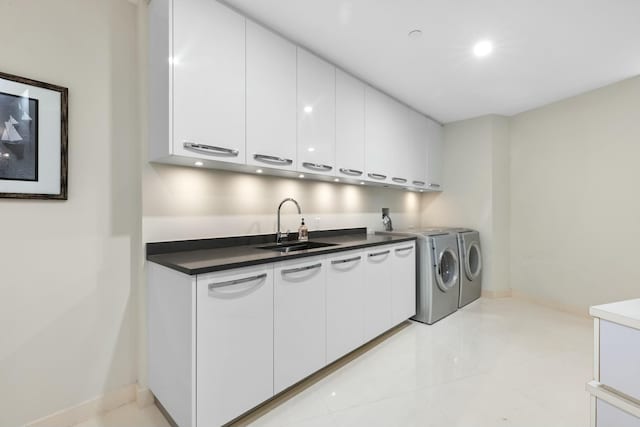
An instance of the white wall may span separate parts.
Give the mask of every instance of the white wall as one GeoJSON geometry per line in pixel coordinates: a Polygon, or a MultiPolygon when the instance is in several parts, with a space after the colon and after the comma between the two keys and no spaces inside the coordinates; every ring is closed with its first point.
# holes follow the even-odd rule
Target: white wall
{"type": "MultiPolygon", "coordinates": [[[[311,231],[316,230],[355,227],[369,227],[371,232],[383,229],[381,218],[381,208],[388,207],[395,228],[412,228],[420,226],[421,195],[415,192],[365,186],[280,178],[255,174],[247,174],[155,164],[146,164],[143,171],[144,194],[143,213],[143,233],[145,241],[154,241],[271,233],[276,231],[276,212],[279,202],[287,197],[293,197],[300,203],[305,221],[311,231]]],[[[297,230],[300,223],[295,205],[288,203],[282,207],[282,229],[297,230]]]]}
{"type": "Polygon", "coordinates": [[[607,87],[516,116],[510,122],[511,163],[511,285],[515,292],[586,312],[588,305],[640,296],[640,270],[638,264],[640,233],[640,108],[640,76],[607,87]]]}
{"type": "Polygon", "coordinates": [[[1,2],[2,71],[69,87],[69,166],[69,200],[65,202],[0,200],[0,393],[0,426],[17,426],[136,381],[136,304],[132,279],[136,277],[131,265],[139,264],[140,230],[139,139],[138,130],[136,72],[136,6],[125,0],[70,0],[60,1],[9,0],[1,2]]]}
{"type": "Polygon", "coordinates": [[[423,204],[423,225],[434,226],[468,227],[478,230],[480,234],[484,265],[483,276],[483,289],[497,295],[505,293],[509,289],[507,272],[508,260],[508,209],[508,179],[507,119],[499,116],[485,116],[480,118],[447,124],[444,129],[445,140],[444,149],[443,181],[445,190],[441,193],[425,194],[423,204]]]}

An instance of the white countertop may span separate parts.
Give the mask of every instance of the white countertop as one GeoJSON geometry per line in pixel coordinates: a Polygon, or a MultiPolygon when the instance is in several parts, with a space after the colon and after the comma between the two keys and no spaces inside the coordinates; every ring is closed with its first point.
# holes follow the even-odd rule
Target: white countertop
{"type": "Polygon", "coordinates": [[[592,306],[589,311],[591,316],[595,317],[640,330],[640,298],[607,304],[592,306]]]}

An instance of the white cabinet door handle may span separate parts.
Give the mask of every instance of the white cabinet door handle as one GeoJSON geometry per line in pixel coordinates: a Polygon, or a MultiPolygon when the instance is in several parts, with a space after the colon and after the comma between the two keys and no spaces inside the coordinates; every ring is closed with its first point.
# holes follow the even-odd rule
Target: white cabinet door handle
{"type": "Polygon", "coordinates": [[[184,142],[183,145],[185,149],[202,153],[209,155],[227,156],[236,157],[238,156],[239,152],[238,150],[216,146],[207,145],[203,144],[199,144],[191,142],[184,142]]]}
{"type": "Polygon", "coordinates": [[[442,185],[435,183],[431,183],[430,182],[429,187],[439,188],[442,185]]]}
{"type": "Polygon", "coordinates": [[[390,252],[390,250],[385,250],[387,251],[376,252],[378,253],[371,253],[367,255],[370,257],[375,257],[389,254],[390,252]]]}
{"type": "Polygon", "coordinates": [[[407,246],[409,247],[397,248],[394,250],[397,252],[402,252],[407,251],[413,249],[413,246],[407,246]]]}
{"type": "Polygon", "coordinates": [[[337,260],[332,260],[331,263],[335,265],[336,264],[340,264],[345,263],[352,262],[356,261],[361,260],[361,256],[358,256],[354,257],[345,259],[337,260]]]}
{"type": "Polygon", "coordinates": [[[231,286],[255,281],[257,282],[267,277],[267,273],[263,273],[258,275],[244,278],[240,279],[236,279],[224,282],[212,283],[208,285],[209,293],[219,288],[231,286]]]}
{"type": "Polygon", "coordinates": [[[322,266],[322,263],[318,263],[312,265],[301,267],[291,269],[283,270],[282,269],[282,274],[288,274],[300,272],[319,268],[322,266]]]}
{"type": "Polygon", "coordinates": [[[383,180],[387,178],[387,176],[382,174],[370,173],[368,175],[369,179],[370,178],[378,180],[383,180]]]}
{"type": "Polygon", "coordinates": [[[293,162],[293,160],[274,156],[259,154],[254,154],[254,159],[261,162],[268,163],[286,165],[291,165],[293,162]]]}
{"type": "Polygon", "coordinates": [[[407,181],[408,180],[404,178],[394,177],[392,179],[393,182],[400,183],[406,183],[407,181]]]}
{"type": "Polygon", "coordinates": [[[331,166],[322,164],[318,164],[307,162],[303,162],[302,166],[308,169],[319,171],[330,171],[334,168],[331,166]]]}
{"type": "Polygon", "coordinates": [[[413,183],[413,185],[420,186],[424,186],[427,184],[423,181],[414,180],[413,183]]]}
{"type": "Polygon", "coordinates": [[[343,174],[351,176],[360,176],[364,173],[363,172],[358,170],[345,168],[340,168],[339,171],[343,174]]]}

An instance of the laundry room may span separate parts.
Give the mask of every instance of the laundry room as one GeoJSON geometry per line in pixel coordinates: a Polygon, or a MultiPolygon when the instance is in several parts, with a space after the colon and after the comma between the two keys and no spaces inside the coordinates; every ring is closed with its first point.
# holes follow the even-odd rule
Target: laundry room
{"type": "Polygon", "coordinates": [[[211,426],[346,427],[541,427],[640,427],[640,276],[635,258],[640,237],[640,199],[635,196],[640,178],[640,3],[634,0],[582,0],[498,2],[319,0],[11,0],[0,2],[4,43],[0,68],[0,313],[0,426],[51,427],[207,427],[211,426]]]}

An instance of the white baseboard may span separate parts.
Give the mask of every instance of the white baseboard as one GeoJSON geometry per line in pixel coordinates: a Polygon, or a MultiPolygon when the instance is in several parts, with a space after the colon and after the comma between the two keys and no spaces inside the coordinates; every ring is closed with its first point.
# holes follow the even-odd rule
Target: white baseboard
{"type": "Polygon", "coordinates": [[[484,290],[484,288],[481,292],[481,296],[487,298],[493,299],[500,298],[507,298],[512,296],[512,289],[496,291],[484,290]]]}
{"type": "Polygon", "coordinates": [[[512,297],[520,299],[553,309],[555,310],[585,318],[591,318],[588,307],[584,308],[565,304],[531,295],[517,290],[512,290],[512,297]]]}
{"type": "Polygon", "coordinates": [[[136,390],[136,402],[139,408],[142,408],[153,404],[155,400],[154,396],[149,388],[143,387],[137,385],[136,390]]]}
{"type": "Polygon", "coordinates": [[[100,414],[109,411],[136,400],[139,394],[146,401],[148,398],[145,391],[138,392],[136,384],[130,384],[119,389],[111,391],[99,396],[74,406],[57,412],[29,423],[24,427],[70,427],[80,423],[100,414]]]}

